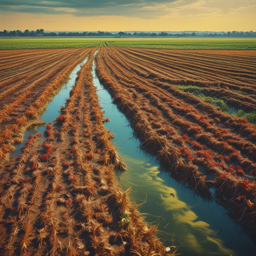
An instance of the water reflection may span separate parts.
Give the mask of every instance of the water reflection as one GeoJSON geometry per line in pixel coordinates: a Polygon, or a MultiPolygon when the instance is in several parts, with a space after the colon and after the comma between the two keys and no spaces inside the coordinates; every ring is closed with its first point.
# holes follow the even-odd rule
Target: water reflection
{"type": "Polygon", "coordinates": [[[237,255],[233,251],[225,247],[222,240],[216,234],[216,232],[211,229],[209,224],[199,219],[195,212],[191,210],[192,206],[179,199],[177,191],[173,188],[168,186],[163,179],[158,176],[159,172],[158,167],[150,164],[146,161],[141,161],[130,157],[126,155],[120,155],[128,167],[128,171],[121,175],[119,175],[120,183],[123,189],[133,186],[136,187],[136,191],[131,192],[131,199],[139,203],[143,201],[147,198],[146,203],[141,206],[141,212],[150,212],[150,215],[147,216],[147,220],[158,224],[160,231],[158,235],[165,240],[166,245],[175,245],[179,244],[180,250],[187,255],[237,255]]]}

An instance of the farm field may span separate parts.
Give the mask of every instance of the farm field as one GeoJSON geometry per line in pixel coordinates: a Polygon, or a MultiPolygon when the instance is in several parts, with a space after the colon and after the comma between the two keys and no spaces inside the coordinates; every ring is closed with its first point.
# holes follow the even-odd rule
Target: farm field
{"type": "Polygon", "coordinates": [[[127,47],[146,48],[169,49],[205,49],[242,50],[256,50],[256,39],[252,38],[245,39],[237,38],[158,38],[154,39],[150,38],[0,38],[0,50],[23,49],[29,49],[74,48],[96,47],[101,46],[101,47],[108,46],[127,47]]]}
{"type": "Polygon", "coordinates": [[[91,39],[69,38],[19,38],[15,39],[3,38],[5,39],[0,39],[0,49],[2,50],[27,49],[48,49],[69,48],[80,48],[95,47],[101,45],[104,41],[100,39],[91,39]]]}
{"type": "Polygon", "coordinates": [[[109,40],[107,41],[108,45],[123,47],[131,47],[146,48],[169,49],[216,49],[237,50],[241,49],[246,50],[256,50],[256,40],[253,38],[249,39],[233,38],[175,38],[171,39],[167,38],[163,38],[159,39],[159,38],[154,39],[150,38],[134,38],[130,39],[122,38],[121,39],[109,40]]]}
{"type": "MultiPolygon", "coordinates": [[[[228,106],[215,106],[213,100],[217,101],[223,99],[234,108],[242,108],[236,112],[253,111],[255,106],[254,96],[256,52],[231,52],[186,51],[180,52],[154,50],[137,50],[113,48],[103,48],[97,56],[97,73],[101,82],[113,96],[114,102],[130,121],[136,135],[141,141],[141,147],[157,157],[164,168],[207,198],[211,196],[209,188],[214,187],[221,200],[226,200],[238,213],[240,220],[247,222],[255,222],[255,195],[256,184],[254,180],[256,173],[255,157],[256,150],[255,143],[256,133],[255,126],[244,117],[228,113],[228,106]],[[176,84],[198,86],[196,95],[184,91],[184,85],[181,90],[176,84]],[[199,97],[202,91],[207,94],[206,98],[199,97]],[[242,94],[250,92],[250,96],[242,94]]],[[[254,111],[249,116],[256,115],[254,111]]]]}
{"type": "MultiPolygon", "coordinates": [[[[147,49],[148,44],[122,39],[103,41],[92,40],[85,46],[81,38],[74,44],[59,43],[60,49],[0,50],[0,245],[0,250],[6,255],[118,255],[175,255],[179,253],[186,255],[242,255],[241,252],[251,255],[255,249],[256,197],[256,89],[256,50],[235,50],[237,45],[224,42],[216,44],[211,43],[206,47],[223,47],[227,50],[202,50],[154,49],[160,44],[164,47],[164,40],[147,49]],[[205,207],[197,219],[188,195],[197,197],[203,207],[207,204],[218,205],[236,227],[240,227],[246,237],[241,238],[246,248],[228,240],[227,232],[232,239],[240,239],[223,223],[216,227],[202,215],[215,216],[205,207]],[[142,153],[135,153],[137,147],[148,156],[148,163],[136,158],[142,153]],[[128,194],[142,198],[137,204],[130,200],[128,194]],[[61,94],[69,80],[72,85],[65,95],[61,94]],[[144,222],[144,216],[137,211],[139,204],[147,216],[144,222]],[[178,241],[170,238],[175,231],[179,236],[178,241]],[[140,196],[148,189],[148,199],[140,196]],[[55,95],[60,95],[62,100],[54,100],[55,95]],[[159,174],[152,166],[158,164],[159,174]],[[177,185],[182,185],[186,192],[180,190],[177,185]],[[158,223],[159,228],[146,222],[158,223]],[[179,198],[177,193],[187,195],[179,198]],[[164,183],[160,178],[166,176],[164,183]]],[[[238,49],[255,49],[251,42],[247,48],[245,39],[238,49]]],[[[25,47],[43,47],[33,41],[25,47]]],[[[54,47],[51,40],[42,48],[54,47]]],[[[196,47],[190,42],[184,48],[196,47]]],[[[15,43],[9,47],[21,47],[15,43]]],[[[176,48],[175,44],[167,45],[176,48]]]]}
{"type": "MultiPolygon", "coordinates": [[[[118,155],[114,146],[110,141],[114,137],[102,125],[109,120],[103,118],[92,81],[91,69],[96,48],[83,50],[79,49],[69,53],[74,59],[72,64],[79,62],[78,53],[88,58],[80,70],[78,78],[74,87],[70,92],[70,96],[66,101],[66,106],[60,108],[61,113],[56,119],[54,123],[47,123],[43,134],[35,131],[29,135],[20,155],[8,161],[3,157],[1,163],[1,223],[1,237],[0,246],[3,253],[13,255],[42,255],[46,252],[53,256],[61,253],[67,255],[121,255],[127,253],[131,254],[135,251],[142,253],[156,252],[164,255],[166,251],[164,247],[153,234],[156,228],[145,225],[136,209],[127,199],[128,190],[123,192],[117,186],[115,180],[114,169],[124,171],[125,167],[118,155]]],[[[30,84],[24,84],[23,89],[30,94],[25,95],[19,103],[15,104],[3,118],[1,134],[1,156],[4,156],[11,150],[15,139],[16,132],[31,119],[37,120],[38,114],[37,110],[44,102],[45,98],[51,94],[51,83],[49,78],[48,82],[42,81],[44,91],[40,93],[30,88],[30,84]],[[25,104],[29,109],[22,109],[23,116],[13,116],[26,100],[31,101],[32,94],[35,101],[25,104]],[[12,132],[9,137],[8,131],[12,132]],[[16,128],[11,130],[10,126],[16,128]]],[[[38,52],[24,52],[28,59],[35,58],[34,62],[38,61],[41,67],[41,57],[38,52]]],[[[18,102],[20,92],[15,99],[9,95],[10,104],[6,103],[5,107],[18,102]]],[[[62,82],[60,70],[58,80],[53,83],[55,87],[62,82]]],[[[15,51],[12,59],[9,55],[10,66],[14,63],[15,51]]],[[[54,63],[54,57],[51,51],[47,51],[52,57],[52,63],[54,63]]],[[[23,73],[17,70],[17,75],[23,73]]]]}

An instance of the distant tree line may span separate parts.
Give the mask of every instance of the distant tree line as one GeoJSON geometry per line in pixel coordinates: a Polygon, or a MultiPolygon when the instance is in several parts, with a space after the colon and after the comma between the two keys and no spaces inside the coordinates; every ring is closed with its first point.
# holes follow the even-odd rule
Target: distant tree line
{"type": "Polygon", "coordinates": [[[98,37],[96,36],[103,37],[105,36],[110,37],[240,37],[238,38],[247,37],[256,37],[256,32],[250,31],[245,32],[241,31],[223,32],[184,32],[176,33],[160,32],[156,33],[148,32],[136,32],[132,33],[126,32],[117,32],[119,33],[111,32],[101,32],[103,31],[94,32],[45,32],[44,29],[37,29],[36,31],[32,30],[26,30],[22,32],[21,30],[17,30],[9,31],[5,30],[0,32],[0,36],[9,37],[15,36],[18,37],[31,37],[48,36],[52,37],[56,36],[71,37],[77,37],[81,36],[86,37],[98,37]]]}

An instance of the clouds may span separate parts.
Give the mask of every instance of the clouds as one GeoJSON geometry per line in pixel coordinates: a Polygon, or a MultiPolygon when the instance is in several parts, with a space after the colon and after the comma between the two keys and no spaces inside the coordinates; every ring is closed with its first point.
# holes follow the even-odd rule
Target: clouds
{"type": "Polygon", "coordinates": [[[128,0],[61,0],[26,0],[22,1],[16,0],[0,0],[0,8],[1,12],[21,12],[32,13],[55,14],[71,14],[75,16],[107,16],[114,15],[123,16],[148,17],[165,15],[169,12],[167,7],[173,4],[185,4],[198,1],[196,0],[128,0]]]}
{"type": "Polygon", "coordinates": [[[243,12],[247,13],[256,11],[256,0],[224,0],[226,1],[220,0],[200,0],[194,1],[190,3],[187,3],[182,0],[178,1],[179,5],[175,6],[177,4],[173,2],[170,6],[170,13],[179,16],[193,17],[197,17],[222,16],[224,17],[235,13],[239,16],[243,12]]]}
{"type": "Polygon", "coordinates": [[[129,17],[152,18],[171,15],[196,16],[223,15],[231,13],[238,12],[251,9],[255,10],[256,0],[175,0],[21,0],[0,0],[0,12],[4,13],[7,12],[14,12],[40,14],[67,14],[78,17],[89,16],[124,16],[129,17]]]}

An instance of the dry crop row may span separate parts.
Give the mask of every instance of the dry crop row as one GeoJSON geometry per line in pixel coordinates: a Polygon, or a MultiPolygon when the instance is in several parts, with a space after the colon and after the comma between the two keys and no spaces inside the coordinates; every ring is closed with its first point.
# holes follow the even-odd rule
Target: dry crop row
{"type": "MultiPolygon", "coordinates": [[[[140,62],[139,60],[133,61],[131,56],[127,56],[127,58],[121,54],[124,50],[123,50],[116,53],[119,59],[126,60],[126,64],[138,74],[146,78],[151,78],[155,80],[159,80],[160,82],[176,84],[198,85],[201,87],[200,90],[203,93],[208,96],[215,97],[220,97],[227,101],[228,105],[241,109],[246,112],[252,112],[256,110],[256,96],[252,94],[251,96],[242,95],[238,92],[230,91],[219,79],[218,81],[214,75],[215,82],[212,82],[200,80],[187,80],[188,72],[190,72],[189,68],[185,73],[185,80],[183,76],[182,80],[177,79],[177,74],[173,73],[172,70],[168,70],[165,66],[160,66],[156,73],[154,70],[155,63],[146,63],[143,61],[140,62]],[[174,77],[174,79],[170,79],[170,77],[174,77]]],[[[249,93],[253,93],[255,89],[247,89],[243,86],[232,86],[237,90],[242,92],[246,91],[249,93]]],[[[197,71],[201,73],[201,67],[197,67],[197,71]]],[[[232,62],[230,62],[228,67],[232,68],[232,62]]],[[[251,86],[255,85],[255,79],[251,86]]],[[[226,62],[224,66],[228,66],[226,62]]],[[[251,67],[254,63],[250,63],[251,67]]],[[[173,52],[176,53],[176,51],[173,52]]]]}
{"type": "Polygon", "coordinates": [[[236,90],[240,90],[246,93],[255,94],[256,55],[254,51],[236,53],[236,51],[230,51],[230,55],[223,55],[221,51],[196,51],[163,50],[135,49],[121,48],[118,54],[119,54],[120,58],[124,58],[135,66],[139,68],[144,75],[149,75],[153,78],[159,79],[164,82],[180,84],[188,84],[197,85],[205,87],[228,88],[236,90]]]}

